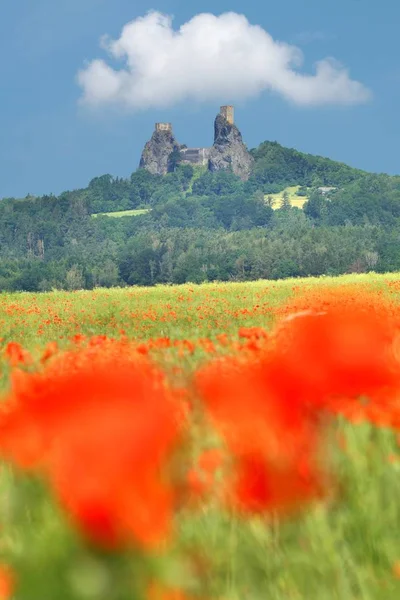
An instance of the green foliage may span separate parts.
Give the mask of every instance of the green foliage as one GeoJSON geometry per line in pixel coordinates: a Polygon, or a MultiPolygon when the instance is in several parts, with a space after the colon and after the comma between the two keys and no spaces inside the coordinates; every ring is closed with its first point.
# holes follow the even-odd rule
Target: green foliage
{"type": "Polygon", "coordinates": [[[306,197],[308,194],[308,190],[306,186],[300,186],[296,194],[301,197],[306,197]]]}
{"type": "MultiPolygon", "coordinates": [[[[323,186],[343,186],[366,174],[362,171],[326,158],[302,153],[293,149],[286,148],[275,142],[265,142],[252,152],[255,162],[252,178],[261,184],[280,184],[284,187],[295,185],[314,187],[323,186]]],[[[264,193],[272,193],[268,188],[264,193]]]]}
{"type": "Polygon", "coordinates": [[[366,173],[324,158],[307,155],[281,146],[275,142],[265,142],[252,152],[255,159],[254,172],[247,183],[227,171],[212,173],[203,167],[177,162],[172,172],[162,177],[139,168],[129,179],[115,178],[108,174],[93,179],[87,188],[63,193],[59,196],[28,197],[22,200],[3,199],[0,204],[0,290],[44,291],[54,289],[73,289],[138,284],[149,285],[172,282],[251,279],[334,274],[375,270],[380,272],[400,269],[400,178],[366,173]],[[321,187],[335,188],[325,194],[321,187]]]}
{"type": "Polygon", "coordinates": [[[288,192],[286,190],[283,194],[281,204],[281,208],[284,209],[290,209],[291,207],[291,205],[288,192]]]}
{"type": "Polygon", "coordinates": [[[219,196],[232,194],[242,192],[243,190],[243,184],[240,178],[227,171],[212,172],[207,171],[194,182],[192,190],[194,195],[203,196],[219,196]]]}
{"type": "Polygon", "coordinates": [[[171,153],[168,158],[168,172],[173,172],[177,169],[181,162],[183,157],[181,152],[179,148],[175,148],[171,153]]]}

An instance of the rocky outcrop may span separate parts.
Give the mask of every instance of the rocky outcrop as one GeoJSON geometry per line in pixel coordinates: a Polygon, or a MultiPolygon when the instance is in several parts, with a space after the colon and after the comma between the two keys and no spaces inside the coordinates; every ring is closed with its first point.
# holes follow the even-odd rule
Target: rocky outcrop
{"type": "Polygon", "coordinates": [[[172,153],[179,152],[181,147],[175,138],[170,128],[157,128],[157,126],[150,140],[146,144],[141,157],[139,168],[144,168],[153,174],[164,175],[168,173],[170,169],[170,157],[172,153]]]}
{"type": "Polygon", "coordinates": [[[219,114],[215,120],[214,139],[214,143],[210,151],[209,160],[209,171],[229,170],[237,175],[243,180],[247,180],[250,176],[254,160],[243,142],[241,134],[235,124],[229,122],[223,114],[219,114]]]}
{"type": "Polygon", "coordinates": [[[215,120],[214,129],[214,143],[212,148],[188,148],[178,143],[173,134],[171,123],[156,123],[154,132],[150,141],[146,143],[141,158],[139,167],[147,170],[153,174],[164,175],[175,170],[177,165],[181,163],[186,163],[204,166],[208,164],[208,169],[213,172],[223,170],[228,170],[239,176],[243,180],[247,180],[251,173],[254,160],[243,142],[241,134],[234,122],[234,106],[223,106],[215,120]]]}

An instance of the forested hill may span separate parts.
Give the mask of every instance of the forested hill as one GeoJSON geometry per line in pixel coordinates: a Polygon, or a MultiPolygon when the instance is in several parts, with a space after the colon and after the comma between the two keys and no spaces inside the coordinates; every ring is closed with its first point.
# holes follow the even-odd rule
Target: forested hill
{"type": "Polygon", "coordinates": [[[351,167],[343,163],[334,161],[328,158],[303,153],[293,149],[286,148],[275,142],[266,142],[250,152],[255,159],[255,167],[253,171],[253,180],[259,181],[263,183],[279,183],[287,185],[315,186],[340,186],[351,182],[363,176],[365,172],[351,167]]]}
{"type": "MultiPolygon", "coordinates": [[[[367,175],[367,173],[331,159],[303,153],[293,149],[286,148],[275,142],[266,141],[251,152],[255,160],[252,176],[244,186],[246,192],[261,190],[267,193],[279,192],[289,186],[304,186],[309,188],[323,186],[343,186],[367,175]]],[[[90,213],[107,212],[135,209],[158,203],[160,197],[183,191],[187,193],[188,188],[192,191],[192,183],[202,174],[201,181],[195,185],[194,190],[202,190],[204,182],[209,187],[207,182],[211,179],[206,172],[188,165],[178,166],[176,172],[163,177],[150,174],[143,170],[135,171],[129,179],[120,178],[107,174],[93,179],[87,188],[63,193],[59,197],[78,198],[87,201],[90,213]]],[[[232,186],[236,183],[241,187],[236,177],[231,176],[232,186]]],[[[27,196],[27,200],[35,200],[35,197],[27,196]]]]}
{"type": "Polygon", "coordinates": [[[28,197],[24,199],[3,199],[0,203],[0,290],[40,290],[133,284],[179,283],[187,281],[235,280],[328,274],[369,270],[386,271],[400,268],[400,178],[367,173],[338,162],[285,148],[275,142],[265,142],[251,152],[255,160],[252,174],[246,183],[227,171],[212,173],[204,169],[181,163],[177,156],[174,172],[161,177],[140,169],[126,179],[103,175],[92,180],[87,188],[65,192],[58,196],[28,197]],[[112,218],[101,214],[112,213],[112,218]]]}

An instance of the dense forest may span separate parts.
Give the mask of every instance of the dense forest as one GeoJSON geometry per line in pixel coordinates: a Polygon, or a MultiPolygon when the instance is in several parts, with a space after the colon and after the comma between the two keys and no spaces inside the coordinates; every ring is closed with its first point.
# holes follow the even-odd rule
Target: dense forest
{"type": "Polygon", "coordinates": [[[173,172],[163,176],[152,175],[144,170],[138,170],[127,179],[103,175],[92,180],[87,188],[65,192],[58,196],[28,197],[24,199],[5,198],[0,201],[0,290],[44,291],[54,289],[78,289],[98,286],[145,285],[223,280],[275,279],[289,277],[355,272],[400,270],[400,177],[367,173],[337,162],[287,149],[274,142],[265,142],[252,152],[255,160],[252,176],[245,182],[225,170],[215,173],[177,161],[173,172]],[[279,207],[272,208],[271,195],[281,192],[289,186],[300,186],[297,193],[307,199],[303,209],[293,207],[284,193],[279,207]],[[115,218],[100,213],[132,210],[131,216],[115,218]]]}

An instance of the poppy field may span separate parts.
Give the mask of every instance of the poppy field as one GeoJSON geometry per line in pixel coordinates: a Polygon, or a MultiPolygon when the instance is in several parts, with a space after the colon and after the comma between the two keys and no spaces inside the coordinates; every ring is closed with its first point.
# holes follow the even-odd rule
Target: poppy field
{"type": "Polygon", "coordinates": [[[400,588],[400,276],[371,274],[317,279],[134,288],[38,294],[0,294],[1,409],[0,418],[0,599],[81,600],[358,600],[399,599],[400,588]]]}

